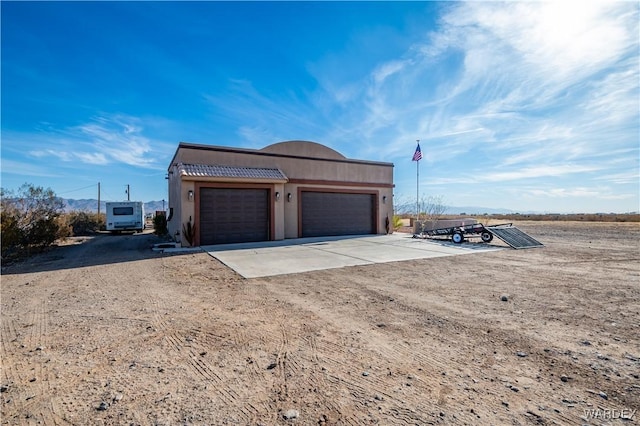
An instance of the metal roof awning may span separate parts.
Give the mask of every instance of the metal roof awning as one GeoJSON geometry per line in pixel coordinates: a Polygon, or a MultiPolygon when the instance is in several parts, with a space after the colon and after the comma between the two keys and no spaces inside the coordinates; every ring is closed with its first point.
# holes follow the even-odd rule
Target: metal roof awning
{"type": "Polygon", "coordinates": [[[264,168],[244,167],[215,165],[189,164],[179,163],[177,167],[178,174],[184,178],[189,178],[193,179],[204,178],[208,180],[244,180],[274,182],[287,182],[288,178],[280,169],[274,168],[264,168]]]}

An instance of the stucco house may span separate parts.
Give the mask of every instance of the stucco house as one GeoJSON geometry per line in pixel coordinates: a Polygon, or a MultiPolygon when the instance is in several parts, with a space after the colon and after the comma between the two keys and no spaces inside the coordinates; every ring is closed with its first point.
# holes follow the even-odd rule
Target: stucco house
{"type": "Polygon", "coordinates": [[[273,144],[259,150],[186,143],[180,143],[168,168],[169,203],[168,228],[171,235],[184,245],[189,245],[183,231],[188,223],[195,226],[193,245],[204,245],[275,240],[316,236],[374,234],[385,234],[393,214],[393,163],[349,159],[331,148],[314,142],[302,141],[288,141],[273,144]]]}

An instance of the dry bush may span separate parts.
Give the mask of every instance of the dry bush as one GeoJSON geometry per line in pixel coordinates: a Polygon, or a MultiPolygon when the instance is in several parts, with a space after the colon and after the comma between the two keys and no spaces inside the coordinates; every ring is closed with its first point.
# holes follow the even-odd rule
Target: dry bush
{"type": "Polygon", "coordinates": [[[69,228],[72,236],[80,236],[93,234],[106,228],[105,219],[104,215],[85,211],[72,211],[72,212],[65,214],[64,217],[69,228]]]}
{"type": "Polygon", "coordinates": [[[63,201],[49,188],[36,187],[30,184],[23,184],[16,193],[10,190],[0,189],[1,211],[1,247],[3,259],[10,257],[18,256],[40,250],[54,243],[60,236],[60,223],[59,218],[63,211],[63,201]]]}

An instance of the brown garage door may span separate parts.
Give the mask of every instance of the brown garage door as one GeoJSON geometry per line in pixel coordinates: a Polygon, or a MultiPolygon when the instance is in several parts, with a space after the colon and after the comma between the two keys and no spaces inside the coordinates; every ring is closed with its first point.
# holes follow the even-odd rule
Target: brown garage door
{"type": "Polygon", "coordinates": [[[302,201],[301,224],[303,237],[343,235],[358,235],[375,233],[374,200],[374,195],[369,194],[335,193],[303,191],[301,195],[302,201]]]}
{"type": "Polygon", "coordinates": [[[268,190],[264,189],[209,188],[200,188],[200,245],[263,241],[269,240],[269,217],[268,190]]]}

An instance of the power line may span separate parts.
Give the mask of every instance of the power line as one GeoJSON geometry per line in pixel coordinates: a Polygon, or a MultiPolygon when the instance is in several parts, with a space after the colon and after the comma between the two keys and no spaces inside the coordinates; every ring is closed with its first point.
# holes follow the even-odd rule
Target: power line
{"type": "Polygon", "coordinates": [[[97,184],[93,184],[85,187],[72,190],[61,192],[57,193],[57,195],[67,194],[69,193],[78,191],[83,190],[90,188],[96,187],[97,184]]]}

